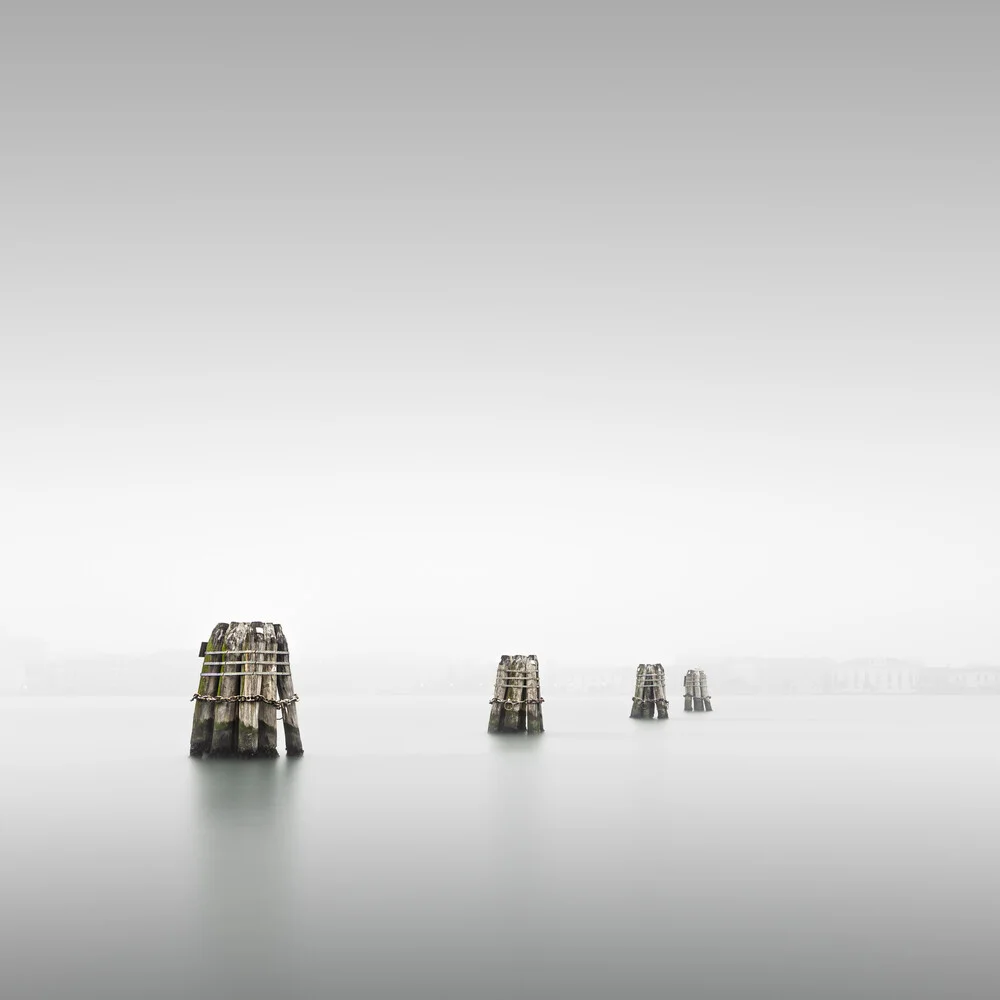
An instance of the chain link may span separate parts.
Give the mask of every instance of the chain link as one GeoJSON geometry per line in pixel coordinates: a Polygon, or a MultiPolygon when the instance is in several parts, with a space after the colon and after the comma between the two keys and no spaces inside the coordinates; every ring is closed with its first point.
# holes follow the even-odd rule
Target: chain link
{"type": "Polygon", "coordinates": [[[298,701],[299,697],[297,693],[286,699],[271,699],[261,695],[238,695],[228,696],[206,695],[196,693],[190,700],[193,701],[197,700],[215,703],[228,702],[248,703],[257,702],[280,708],[298,701]]]}

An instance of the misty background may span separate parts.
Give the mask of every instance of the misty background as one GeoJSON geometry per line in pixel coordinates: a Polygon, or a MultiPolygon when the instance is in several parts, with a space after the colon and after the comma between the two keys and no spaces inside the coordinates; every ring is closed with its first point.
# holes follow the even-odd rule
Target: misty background
{"type": "Polygon", "coordinates": [[[1000,685],[998,302],[1000,25],[989,6],[964,2],[628,2],[59,2],[6,0],[0,13],[0,867],[0,983],[17,1000],[207,996],[436,1000],[674,995],[689,1000],[995,1000],[1000,906],[998,709],[1000,685]],[[251,762],[187,757],[198,647],[219,620],[280,621],[289,639],[306,757],[251,762]],[[502,653],[539,656],[545,735],[490,738],[487,700],[502,653]],[[672,703],[669,722],[628,718],[636,665],[663,662],[672,703]],[[706,669],[715,711],[682,712],[684,667],[706,669]]]}
{"type": "Polygon", "coordinates": [[[934,666],[1000,663],[998,472],[998,18],[975,4],[567,4],[5,3],[0,34],[0,334],[0,553],[4,688],[21,690],[27,669],[163,661],[186,693],[198,668],[195,650],[218,619],[281,621],[288,633],[301,690],[355,685],[359,671],[442,662],[464,683],[489,686],[500,653],[535,652],[545,671],[734,659],[900,660],[934,666]]]}

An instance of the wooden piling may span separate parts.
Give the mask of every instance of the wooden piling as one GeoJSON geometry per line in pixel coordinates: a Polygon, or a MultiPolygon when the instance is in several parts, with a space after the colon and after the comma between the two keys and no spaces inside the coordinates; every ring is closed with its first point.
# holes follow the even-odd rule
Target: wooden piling
{"type": "Polygon", "coordinates": [[[517,655],[511,659],[507,686],[503,727],[505,732],[516,732],[523,731],[524,721],[522,714],[522,704],[525,685],[525,675],[523,657],[517,655]]]}
{"type": "Polygon", "coordinates": [[[645,687],[645,664],[640,664],[637,669],[635,687],[630,718],[635,719],[639,719],[643,718],[643,707],[645,687]]]}
{"type": "Polygon", "coordinates": [[[304,752],[301,739],[297,715],[297,699],[292,681],[288,644],[280,624],[274,624],[277,646],[279,663],[284,661],[284,669],[279,669],[277,677],[285,741],[286,756],[302,756],[304,752]]]}
{"type": "Polygon", "coordinates": [[[644,688],[644,698],[642,706],[642,717],[645,719],[651,719],[655,718],[655,705],[652,699],[652,695],[650,687],[651,672],[647,669],[646,678],[644,688]]]}
{"type": "Polygon", "coordinates": [[[664,668],[659,664],[655,665],[654,682],[654,694],[655,702],[658,718],[667,720],[669,705],[666,695],[666,685],[664,668]]]}
{"type": "Polygon", "coordinates": [[[536,656],[532,655],[527,658],[526,668],[527,672],[526,693],[526,732],[531,733],[542,733],[544,730],[542,713],[538,661],[536,656]]]}
{"type": "Polygon", "coordinates": [[[491,706],[488,733],[513,733],[517,732],[540,733],[544,731],[539,675],[538,660],[534,655],[505,655],[500,658],[491,706]]]}
{"type": "MultiPolygon", "coordinates": [[[[219,672],[219,663],[224,659],[224,642],[229,623],[221,622],[216,625],[203,649],[203,658],[202,675],[197,693],[202,696],[216,696],[219,677],[213,675],[219,672]]],[[[196,700],[190,742],[190,755],[200,756],[211,750],[215,703],[206,699],[196,700]]]]}
{"type": "Polygon", "coordinates": [[[200,653],[205,659],[198,691],[193,697],[195,704],[190,751],[192,755],[228,756],[233,755],[277,757],[277,710],[281,708],[284,727],[286,754],[299,757],[303,752],[296,710],[297,697],[292,684],[287,641],[279,625],[261,622],[219,623],[200,653]]]}
{"type": "Polygon", "coordinates": [[[504,708],[504,702],[506,694],[506,680],[510,657],[503,655],[498,666],[493,698],[491,700],[491,711],[488,732],[493,733],[501,733],[504,708]]]}
{"type": "Polygon", "coordinates": [[[258,715],[258,755],[266,757],[278,757],[277,740],[277,730],[278,672],[286,669],[283,661],[280,666],[274,624],[264,623],[263,661],[260,692],[261,698],[258,715]]]}
{"type": "Polygon", "coordinates": [[[691,669],[685,673],[685,711],[712,712],[711,696],[709,695],[705,670],[691,669]]]}
{"type": "Polygon", "coordinates": [[[707,712],[712,712],[712,708],[711,697],[709,693],[705,671],[699,670],[699,679],[704,709],[707,712]]]}
{"type": "Polygon", "coordinates": [[[259,700],[261,689],[261,672],[263,668],[264,622],[251,622],[248,631],[248,639],[243,660],[243,674],[241,678],[240,691],[241,700],[238,704],[237,717],[237,751],[240,756],[247,757],[256,756],[258,750],[259,700]]]}
{"type": "Polygon", "coordinates": [[[666,719],[668,715],[668,703],[666,699],[663,684],[664,672],[661,664],[640,664],[637,669],[635,690],[630,717],[634,719],[666,719]]]}
{"type": "Polygon", "coordinates": [[[236,706],[241,680],[242,666],[249,628],[247,623],[233,622],[227,631],[225,642],[225,654],[219,666],[218,702],[215,709],[212,743],[210,752],[211,756],[231,756],[235,749],[235,730],[236,706]]]}
{"type": "Polygon", "coordinates": [[[701,686],[701,676],[698,670],[692,671],[693,689],[693,703],[695,712],[704,712],[704,703],[701,686]]]}

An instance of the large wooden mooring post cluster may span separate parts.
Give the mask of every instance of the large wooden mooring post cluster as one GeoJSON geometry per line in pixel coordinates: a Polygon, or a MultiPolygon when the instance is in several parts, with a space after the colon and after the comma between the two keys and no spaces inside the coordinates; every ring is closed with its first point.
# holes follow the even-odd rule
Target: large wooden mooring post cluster
{"type": "Polygon", "coordinates": [[[640,664],[637,670],[635,690],[632,702],[631,718],[638,719],[668,718],[668,704],[666,693],[664,669],[661,664],[640,664]]]}
{"type": "MultiPolygon", "coordinates": [[[[303,755],[287,640],[280,625],[261,622],[218,623],[198,654],[203,660],[198,691],[192,698],[195,703],[190,745],[191,756],[278,757],[278,721],[283,725],[286,754],[294,757],[303,755]]],[[[540,733],[544,732],[538,657],[531,655],[502,655],[498,666],[488,728],[489,733],[540,733]]],[[[630,716],[634,719],[668,719],[668,708],[664,667],[659,663],[638,665],[630,716]]],[[[705,670],[688,669],[684,678],[684,711],[713,711],[705,670]]]]}
{"type": "Polygon", "coordinates": [[[280,709],[287,756],[300,756],[303,752],[295,704],[298,698],[293,689],[288,644],[280,625],[260,622],[218,623],[199,653],[204,659],[198,692],[191,698],[195,703],[190,749],[191,756],[277,757],[277,714],[280,709]]]}
{"type": "Polygon", "coordinates": [[[489,733],[513,733],[518,732],[543,733],[542,704],[544,700],[540,694],[538,661],[535,655],[503,655],[498,665],[494,695],[490,702],[491,711],[488,729],[489,733]]]}
{"type": "Polygon", "coordinates": [[[684,711],[699,711],[712,712],[711,697],[708,688],[705,671],[693,669],[687,671],[684,681],[685,693],[684,711]]]}

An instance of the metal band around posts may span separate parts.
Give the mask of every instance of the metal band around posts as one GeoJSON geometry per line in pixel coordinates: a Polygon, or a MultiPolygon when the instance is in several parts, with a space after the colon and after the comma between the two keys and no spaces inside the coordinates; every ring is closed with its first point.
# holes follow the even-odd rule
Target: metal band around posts
{"type": "Polygon", "coordinates": [[[203,677],[232,677],[255,676],[291,676],[291,672],[235,672],[223,673],[214,672],[210,673],[203,672],[198,676],[203,677]]]}
{"type": "Polygon", "coordinates": [[[258,652],[252,651],[233,651],[229,652],[225,651],[218,651],[206,653],[204,659],[211,657],[223,657],[228,656],[233,659],[242,659],[248,656],[270,655],[271,656],[283,656],[287,657],[289,653],[284,653],[280,651],[275,651],[262,651],[258,652]]]}

